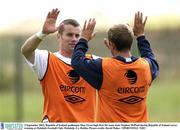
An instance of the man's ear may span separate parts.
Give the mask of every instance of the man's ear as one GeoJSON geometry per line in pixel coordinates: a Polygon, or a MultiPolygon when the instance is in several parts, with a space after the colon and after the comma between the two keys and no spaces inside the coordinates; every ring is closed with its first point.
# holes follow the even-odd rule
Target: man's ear
{"type": "Polygon", "coordinates": [[[110,41],[109,40],[109,45],[111,49],[116,49],[115,44],[110,41]]]}
{"type": "Polygon", "coordinates": [[[58,33],[57,32],[57,37],[59,40],[62,36],[62,34],[58,33]]]}
{"type": "Polygon", "coordinates": [[[60,38],[60,34],[58,32],[57,34],[57,38],[59,39],[60,38]]]}
{"type": "Polygon", "coordinates": [[[108,49],[110,49],[109,42],[110,41],[105,38],[104,39],[104,43],[108,49]]]}

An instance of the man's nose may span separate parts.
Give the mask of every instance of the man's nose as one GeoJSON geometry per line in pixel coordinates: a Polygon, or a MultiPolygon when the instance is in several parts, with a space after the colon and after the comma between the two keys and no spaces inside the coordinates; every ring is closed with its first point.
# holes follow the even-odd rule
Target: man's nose
{"type": "Polygon", "coordinates": [[[73,41],[77,41],[78,39],[74,34],[73,37],[73,41]]]}

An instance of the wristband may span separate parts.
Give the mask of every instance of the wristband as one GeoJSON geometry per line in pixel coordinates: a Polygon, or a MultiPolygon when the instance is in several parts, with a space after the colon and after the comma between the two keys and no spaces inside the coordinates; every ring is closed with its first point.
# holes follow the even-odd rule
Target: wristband
{"type": "Polygon", "coordinates": [[[41,31],[40,31],[36,33],[36,36],[41,40],[42,40],[49,34],[46,34],[41,31]]]}

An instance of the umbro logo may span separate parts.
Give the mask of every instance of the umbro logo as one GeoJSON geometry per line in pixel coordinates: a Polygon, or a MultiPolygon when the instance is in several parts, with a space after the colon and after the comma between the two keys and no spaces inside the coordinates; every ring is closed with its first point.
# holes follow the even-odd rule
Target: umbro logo
{"type": "Polygon", "coordinates": [[[130,84],[135,84],[137,80],[137,75],[134,71],[130,70],[128,70],[125,74],[124,76],[126,77],[130,84]]]}
{"type": "Polygon", "coordinates": [[[79,74],[77,74],[74,70],[70,70],[67,74],[68,75],[70,80],[73,84],[79,81],[80,77],[79,74]]]}
{"type": "Polygon", "coordinates": [[[68,96],[64,96],[65,100],[68,102],[75,104],[76,103],[85,101],[85,99],[79,96],[75,95],[66,95],[68,96]]]}
{"type": "Polygon", "coordinates": [[[134,104],[139,102],[143,100],[144,98],[139,97],[135,96],[131,96],[121,99],[117,100],[128,104],[134,104]]]}

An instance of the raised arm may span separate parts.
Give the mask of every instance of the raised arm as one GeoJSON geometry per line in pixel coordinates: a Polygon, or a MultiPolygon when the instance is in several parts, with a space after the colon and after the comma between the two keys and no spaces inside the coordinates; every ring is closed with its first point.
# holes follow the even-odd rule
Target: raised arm
{"type": "Polygon", "coordinates": [[[39,45],[41,41],[42,41],[45,36],[51,33],[53,33],[57,31],[59,27],[56,27],[56,22],[58,15],[60,11],[57,9],[53,9],[53,10],[49,12],[47,16],[43,26],[42,31],[39,32],[33,35],[25,41],[26,42],[22,45],[21,50],[22,53],[28,61],[29,61],[33,64],[34,63],[35,55],[35,50],[39,45]]]}
{"type": "Polygon", "coordinates": [[[150,45],[149,41],[145,38],[145,32],[144,30],[147,19],[147,17],[145,17],[144,21],[143,18],[143,14],[141,12],[137,12],[136,14],[135,12],[134,22],[134,26],[133,28],[134,34],[137,38],[138,44],[138,48],[140,52],[141,56],[142,57],[144,58],[149,62],[151,70],[152,75],[152,79],[155,79],[157,76],[159,71],[159,67],[152,50],[150,46],[150,45]]]}
{"type": "Polygon", "coordinates": [[[80,39],[75,47],[74,51],[72,56],[71,65],[79,75],[80,75],[90,84],[95,88],[98,89],[100,89],[102,82],[102,69],[101,64],[102,66],[102,60],[99,58],[95,60],[96,59],[87,59],[85,56],[86,53],[88,49],[88,41],[94,37],[95,35],[94,30],[96,23],[95,19],[91,19],[87,22],[85,21],[83,29],[81,34],[81,38],[80,39]]]}

